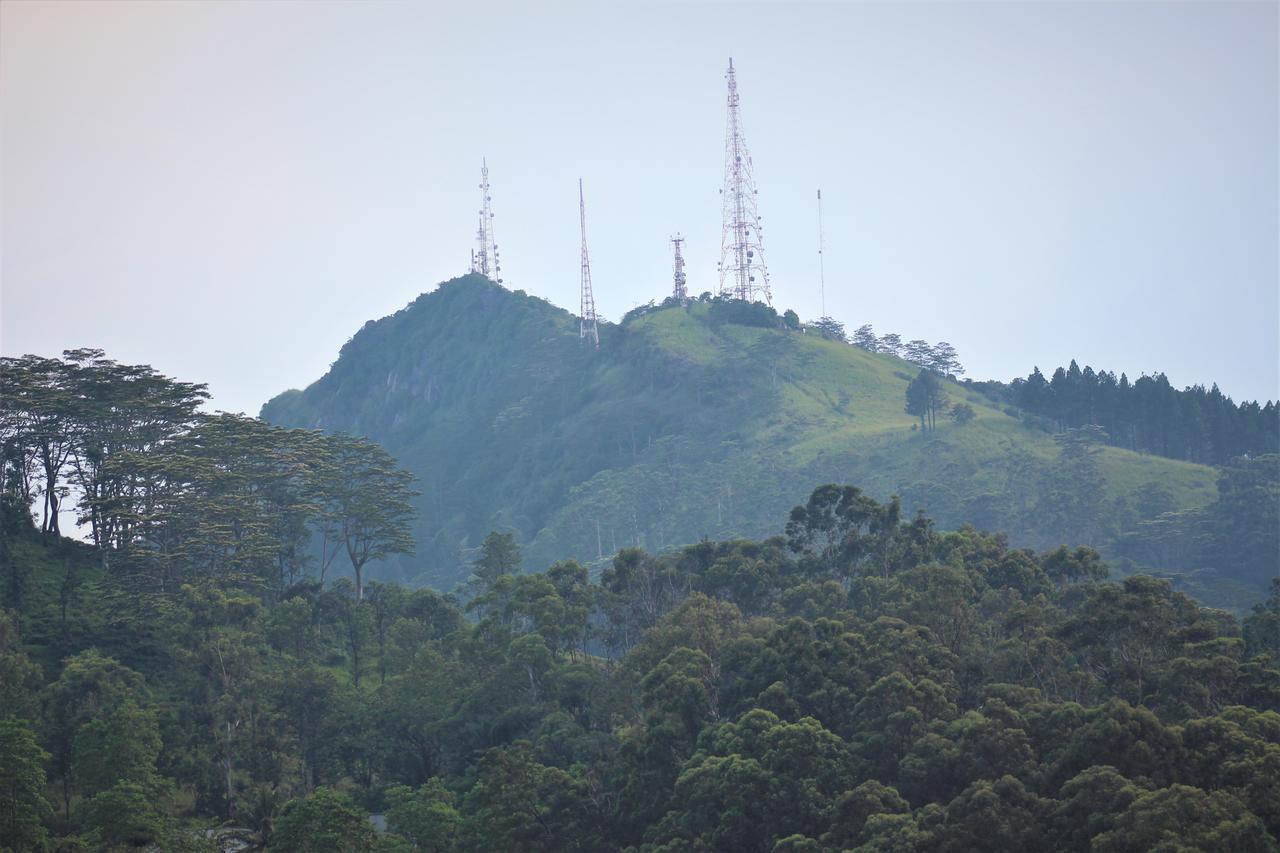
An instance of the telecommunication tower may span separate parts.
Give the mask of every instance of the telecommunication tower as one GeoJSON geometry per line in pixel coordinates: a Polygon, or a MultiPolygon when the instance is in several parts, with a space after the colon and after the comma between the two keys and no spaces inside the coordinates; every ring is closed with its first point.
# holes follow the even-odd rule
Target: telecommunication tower
{"type": "Polygon", "coordinates": [[[482,159],[482,180],[479,187],[482,191],[482,203],[479,213],[479,223],[477,233],[477,248],[472,250],[471,263],[471,273],[485,276],[498,283],[502,282],[498,248],[494,241],[493,220],[487,162],[482,159]]]}
{"type": "Polygon", "coordinates": [[[761,298],[771,306],[771,293],[764,258],[752,163],[746,144],[739,111],[739,98],[734,67],[730,57],[726,78],[728,87],[725,168],[724,185],[722,189],[722,240],[720,265],[720,295],[751,301],[761,298]]]}
{"type": "Polygon", "coordinates": [[[688,300],[684,258],[682,254],[682,247],[685,239],[678,233],[670,239],[674,251],[673,267],[673,295],[676,300],[683,302],[688,300]]]}
{"type": "Polygon", "coordinates": [[[581,306],[580,339],[591,339],[595,348],[599,350],[599,339],[594,298],[592,290],[590,267],[586,236],[585,213],[582,180],[579,180],[581,243],[581,306]]]}

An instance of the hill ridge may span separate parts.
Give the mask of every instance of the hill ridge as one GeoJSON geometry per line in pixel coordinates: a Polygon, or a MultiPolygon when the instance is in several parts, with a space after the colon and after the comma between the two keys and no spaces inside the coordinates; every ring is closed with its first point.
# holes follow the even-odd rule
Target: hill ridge
{"type": "MultiPolygon", "coordinates": [[[[951,401],[969,403],[977,416],[967,425],[944,421],[936,431],[922,435],[903,408],[906,386],[919,368],[893,356],[876,354],[799,331],[742,324],[741,309],[703,302],[656,308],[601,327],[601,350],[581,346],[575,316],[545,300],[502,287],[476,275],[445,282],[394,314],[365,324],[344,346],[328,372],[306,389],[284,392],[262,407],[263,418],[284,425],[350,431],[378,440],[420,477],[419,557],[383,568],[389,575],[446,588],[465,576],[471,551],[491,528],[517,533],[532,570],[566,557],[595,561],[631,544],[660,551],[706,537],[764,536],[819,482],[852,482],[880,500],[899,493],[907,510],[925,509],[944,527],[970,522],[993,529],[1010,528],[1016,543],[1042,548],[1067,542],[1107,546],[1106,515],[1139,514],[1142,490],[1159,486],[1172,495],[1175,509],[1203,508],[1217,496],[1213,469],[1107,447],[1089,450],[1101,473],[1105,494],[1093,496],[1088,524],[1070,519],[1081,495],[1052,498],[1040,481],[1060,468],[1061,449],[1049,435],[1026,427],[976,390],[947,381],[951,401]]],[[[1045,480],[1072,491],[1062,476],[1045,480]]]]}

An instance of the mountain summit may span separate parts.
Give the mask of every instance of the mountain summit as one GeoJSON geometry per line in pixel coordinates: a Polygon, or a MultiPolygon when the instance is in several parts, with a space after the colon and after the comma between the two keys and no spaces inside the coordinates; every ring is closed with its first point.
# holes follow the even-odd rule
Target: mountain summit
{"type": "Polygon", "coordinates": [[[582,344],[575,316],[537,298],[471,274],[445,283],[393,315],[368,323],[344,346],[329,372],[306,389],[286,391],[264,405],[261,416],[281,425],[358,433],[379,442],[418,476],[417,556],[383,567],[384,575],[446,588],[465,578],[476,547],[492,529],[516,534],[531,570],[570,556],[593,564],[630,545],[659,551],[705,538],[762,537],[779,532],[788,512],[822,482],[851,482],[880,500],[898,494],[907,513],[921,507],[943,527],[968,523],[1010,531],[1015,544],[1044,548],[1066,543],[1108,547],[1125,528],[1147,516],[1147,496],[1159,492],[1163,511],[1205,507],[1216,497],[1215,471],[1208,467],[1089,444],[1086,436],[1066,441],[1025,425],[1019,414],[952,380],[940,382],[950,403],[970,406],[973,419],[938,418],[936,429],[922,431],[904,408],[907,388],[920,369],[895,357],[871,353],[783,323],[761,305],[713,299],[632,312],[621,324],[602,326],[600,350],[582,344]]]}

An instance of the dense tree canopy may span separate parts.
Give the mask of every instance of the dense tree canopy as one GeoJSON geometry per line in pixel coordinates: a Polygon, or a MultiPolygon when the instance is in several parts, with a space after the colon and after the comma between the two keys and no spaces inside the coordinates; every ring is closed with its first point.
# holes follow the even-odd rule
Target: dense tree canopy
{"type": "MultiPolygon", "coordinates": [[[[358,438],[280,429],[252,419],[187,409],[200,392],[136,370],[152,390],[130,399],[128,416],[148,436],[88,445],[81,436],[109,434],[106,422],[66,431],[66,460],[97,453],[88,480],[59,471],[53,489],[78,501],[96,534],[88,544],[62,539],[47,519],[46,432],[5,408],[5,500],[0,506],[0,850],[204,850],[236,839],[269,850],[859,851],[1277,849],[1280,820],[1280,584],[1244,619],[1204,607],[1161,578],[1113,572],[1089,543],[1107,506],[1095,468],[1103,437],[1088,425],[1060,433],[1060,451],[1074,488],[1036,506],[1075,524],[1074,542],[1038,553],[967,525],[953,532],[849,485],[822,485],[790,513],[777,537],[700,542],[657,555],[629,547],[611,557],[527,567],[513,536],[495,531],[471,552],[475,579],[448,594],[362,580],[363,559],[413,545],[402,528],[408,481],[383,450],[358,438]],[[353,571],[325,573],[335,551],[353,571]]],[[[1220,498],[1196,528],[1220,559],[1259,560],[1277,541],[1252,508],[1273,498],[1275,479],[1256,457],[1224,470],[1220,498]]],[[[71,373],[100,356],[66,358],[71,373]]]]}
{"type": "Polygon", "coordinates": [[[66,844],[202,849],[203,827],[229,821],[225,835],[262,841],[272,850],[1029,850],[1152,849],[1173,839],[1197,849],[1273,850],[1280,827],[1280,641],[1275,641],[1279,590],[1243,622],[1203,608],[1159,579],[1133,575],[1112,583],[1096,552],[1080,546],[1036,554],[970,528],[947,533],[846,486],[823,486],[793,511],[782,536],[765,541],[704,542],[663,556],[623,550],[598,577],[572,560],[526,575],[511,542],[496,533],[476,558],[478,582],[451,596],[371,582],[361,599],[349,578],[326,586],[304,577],[274,588],[252,574],[174,569],[182,584],[122,598],[112,593],[130,574],[78,545],[68,557],[82,566],[65,617],[73,627],[57,642],[64,556],[32,526],[18,534],[8,558],[30,561],[36,587],[10,609],[0,635],[0,669],[9,701],[0,729],[6,835],[35,850],[66,844]],[[385,814],[385,833],[375,831],[368,814],[385,814]]]}
{"type": "Polygon", "coordinates": [[[1178,459],[1222,465],[1246,454],[1254,456],[1280,452],[1280,405],[1275,401],[1236,403],[1216,387],[1191,386],[1178,391],[1162,372],[1130,380],[1125,374],[1079,366],[1073,359],[1067,368],[1058,367],[1047,380],[1038,367],[1027,377],[1008,384],[990,381],[971,383],[986,393],[1023,410],[1037,424],[1057,430],[1094,425],[1102,427],[1110,444],[1178,459]]]}

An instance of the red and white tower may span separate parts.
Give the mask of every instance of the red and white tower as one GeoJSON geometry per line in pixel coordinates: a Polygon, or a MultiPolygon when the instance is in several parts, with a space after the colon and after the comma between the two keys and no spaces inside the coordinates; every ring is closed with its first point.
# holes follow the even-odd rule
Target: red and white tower
{"type": "Polygon", "coordinates": [[[580,339],[591,339],[595,348],[599,349],[599,338],[594,298],[592,288],[585,222],[585,208],[581,178],[579,184],[580,207],[581,249],[581,304],[580,339]]]}
{"type": "Polygon", "coordinates": [[[482,191],[482,205],[479,211],[479,223],[477,233],[477,247],[472,250],[471,263],[471,273],[485,276],[498,283],[502,282],[498,248],[494,240],[493,221],[494,215],[491,208],[491,201],[487,162],[482,159],[482,180],[479,187],[482,191]]]}
{"type": "Polygon", "coordinates": [[[680,302],[684,302],[688,299],[685,263],[682,253],[682,247],[685,240],[678,232],[671,240],[674,255],[673,262],[673,297],[680,302]]]}
{"type": "Polygon", "coordinates": [[[722,240],[720,265],[720,295],[751,301],[761,298],[771,305],[771,294],[762,245],[762,237],[751,158],[747,148],[741,122],[735,72],[731,57],[726,75],[728,87],[725,168],[724,185],[722,189],[722,240]]]}

